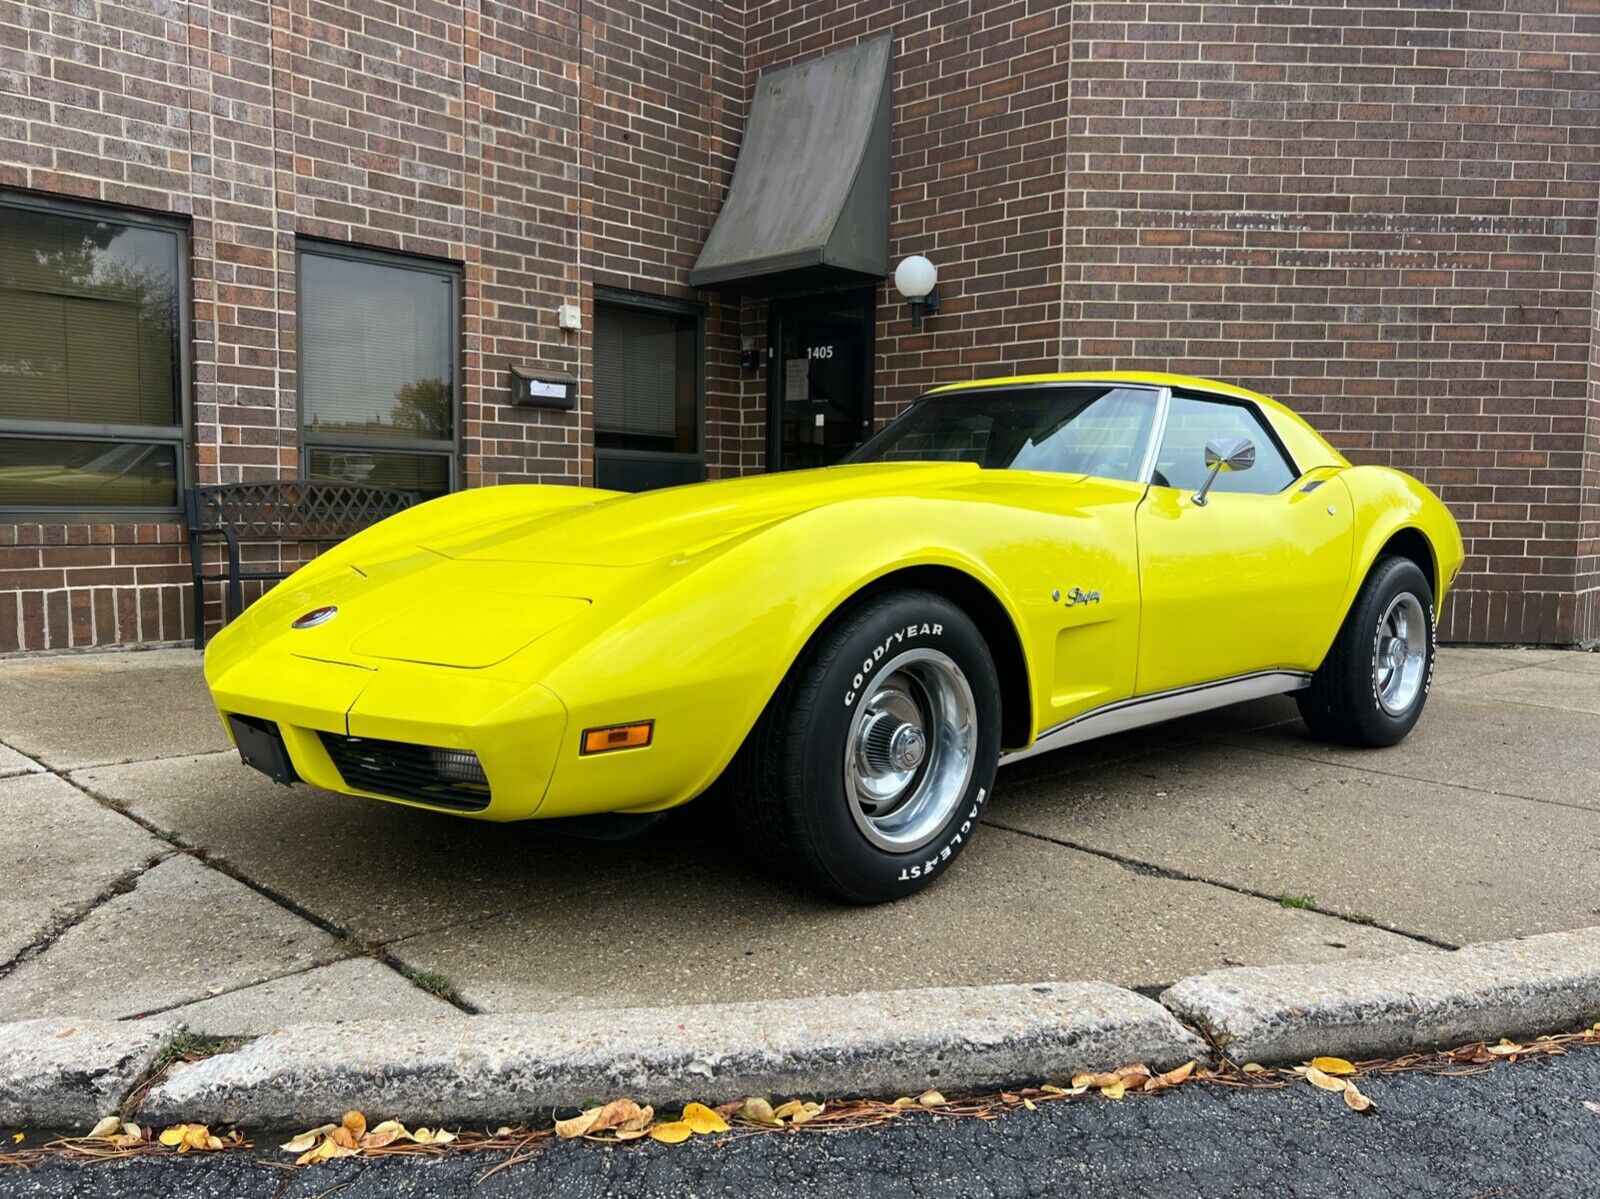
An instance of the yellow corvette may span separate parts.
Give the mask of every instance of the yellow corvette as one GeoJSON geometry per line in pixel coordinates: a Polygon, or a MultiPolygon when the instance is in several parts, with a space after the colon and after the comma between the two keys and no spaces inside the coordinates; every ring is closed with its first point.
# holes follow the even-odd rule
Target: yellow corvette
{"type": "Polygon", "coordinates": [[[1173,375],[1118,372],[1021,377],[936,388],[836,467],[691,485],[635,495],[559,486],[500,486],[451,494],[392,517],[325,554],[275,588],[214,639],[204,663],[212,694],[245,761],[278,779],[491,820],[655,813],[691,800],[721,780],[756,851],[833,894],[859,903],[897,899],[941,876],[975,833],[999,762],[1244,699],[1291,692],[1317,735],[1362,746],[1397,743],[1419,719],[1433,671],[1434,616],[1463,562],[1462,538],[1445,506],[1416,480],[1388,468],[1352,465],[1283,405],[1238,387],[1173,375]]]}

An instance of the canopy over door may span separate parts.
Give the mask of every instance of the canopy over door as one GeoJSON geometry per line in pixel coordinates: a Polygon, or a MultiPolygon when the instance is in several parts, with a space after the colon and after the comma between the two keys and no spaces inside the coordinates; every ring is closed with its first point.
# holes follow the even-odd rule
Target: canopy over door
{"type": "Polygon", "coordinates": [[[889,166],[891,108],[891,41],[887,37],[761,75],[727,198],[689,278],[692,286],[757,291],[884,277],[888,270],[889,166]]]}

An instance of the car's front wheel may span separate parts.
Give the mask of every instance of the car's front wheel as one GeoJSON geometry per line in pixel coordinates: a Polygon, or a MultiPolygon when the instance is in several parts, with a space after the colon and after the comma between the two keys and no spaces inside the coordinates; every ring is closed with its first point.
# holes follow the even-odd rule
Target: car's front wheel
{"type": "Polygon", "coordinates": [[[999,759],[1000,683],[981,632],[958,606],[932,592],[907,588],[870,597],[841,615],[819,633],[774,696],[733,766],[731,799],[747,841],[769,862],[840,898],[859,903],[884,902],[912,894],[943,874],[975,834],[999,759]]]}
{"type": "Polygon", "coordinates": [[[1431,683],[1435,652],[1432,588],[1422,570],[1410,559],[1384,556],[1373,566],[1321,668],[1314,674],[1310,687],[1296,694],[1299,710],[1310,731],[1326,739],[1357,746],[1376,747],[1391,746],[1405,738],[1420,717],[1431,683]]]}

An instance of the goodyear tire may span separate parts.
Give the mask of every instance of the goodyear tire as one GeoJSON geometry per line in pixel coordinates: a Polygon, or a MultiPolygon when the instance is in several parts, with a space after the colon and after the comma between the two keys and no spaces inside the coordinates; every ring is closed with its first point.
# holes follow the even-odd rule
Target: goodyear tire
{"type": "Polygon", "coordinates": [[[1419,719],[1431,686],[1435,654],[1435,637],[1432,589],[1423,571],[1410,559],[1388,556],[1375,562],[1326,659],[1307,688],[1296,695],[1301,716],[1313,733],[1326,740],[1362,747],[1381,747],[1395,745],[1409,733],[1419,719]]]}
{"type": "Polygon", "coordinates": [[[734,763],[731,799],[746,842],[771,864],[849,903],[880,903],[913,894],[944,874],[975,833],[992,785],[1000,748],[1000,687],[989,649],[972,621],[953,603],[931,592],[906,589],[876,595],[847,610],[819,632],[777,691],[734,763]]]}

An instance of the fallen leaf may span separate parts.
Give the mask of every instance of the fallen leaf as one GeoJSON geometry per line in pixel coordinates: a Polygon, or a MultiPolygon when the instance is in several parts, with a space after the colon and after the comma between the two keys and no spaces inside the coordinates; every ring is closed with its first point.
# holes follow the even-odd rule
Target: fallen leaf
{"type": "Polygon", "coordinates": [[[316,1146],[296,1159],[296,1165],[308,1165],[344,1157],[355,1156],[355,1150],[339,1144],[330,1133],[324,1136],[316,1146]]]}
{"type": "Polygon", "coordinates": [[[300,1134],[289,1141],[281,1145],[281,1149],[287,1152],[299,1154],[311,1149],[317,1144],[318,1140],[333,1130],[335,1126],[331,1124],[326,1124],[300,1134]]]}
{"type": "Polygon", "coordinates": [[[1126,1085],[1123,1081],[1119,1080],[1110,1085],[1100,1088],[1100,1094],[1106,1098],[1115,1100],[1124,1097],[1126,1090],[1126,1085]]]}
{"type": "Polygon", "coordinates": [[[557,1120],[554,1125],[554,1131],[559,1138],[570,1139],[581,1137],[588,1134],[601,1108],[594,1108],[580,1113],[578,1116],[563,1120],[557,1120]]]}
{"type": "Polygon", "coordinates": [[[680,1143],[688,1139],[692,1134],[692,1130],[687,1122],[681,1121],[672,1122],[656,1125],[647,1131],[650,1138],[659,1142],[670,1144],[680,1143]]]}
{"type": "Polygon", "coordinates": [[[1105,1086],[1112,1085],[1116,1080],[1116,1075],[1112,1073],[1083,1071],[1073,1075],[1072,1084],[1074,1088],[1082,1087],[1098,1089],[1105,1086]]]}
{"type": "Polygon", "coordinates": [[[1503,1038],[1497,1045],[1487,1047],[1487,1053],[1498,1056],[1508,1056],[1524,1053],[1526,1048],[1507,1039],[1503,1038]]]}
{"type": "Polygon", "coordinates": [[[935,1089],[929,1089],[919,1096],[917,1102],[924,1107],[944,1106],[948,1102],[941,1092],[935,1089]]]}
{"type": "Polygon", "coordinates": [[[327,1136],[341,1146],[352,1150],[356,1148],[358,1143],[356,1138],[350,1129],[341,1124],[333,1129],[327,1136]]]}
{"type": "Polygon", "coordinates": [[[12,1133],[12,1144],[19,1144],[23,1142],[25,1138],[25,1134],[21,1132],[12,1133]]]}
{"type": "Polygon", "coordinates": [[[1188,1079],[1194,1072],[1197,1067],[1197,1061],[1192,1059],[1184,1064],[1159,1076],[1162,1082],[1169,1086],[1176,1085],[1188,1079]]]}
{"type": "Polygon", "coordinates": [[[445,1129],[441,1128],[430,1132],[426,1129],[419,1129],[413,1136],[413,1140],[419,1144],[429,1144],[441,1146],[453,1143],[457,1139],[457,1135],[445,1129]]]}
{"type": "Polygon", "coordinates": [[[364,1113],[357,1110],[346,1111],[341,1121],[342,1127],[348,1131],[354,1140],[359,1141],[365,1134],[367,1130],[367,1121],[364,1113]]]}
{"type": "Polygon", "coordinates": [[[619,1135],[623,1134],[642,1133],[650,1125],[654,1118],[654,1110],[652,1106],[646,1105],[638,1109],[634,1116],[618,1124],[616,1130],[619,1135]]]}
{"type": "Polygon", "coordinates": [[[781,1122],[786,1121],[792,1126],[800,1126],[810,1121],[824,1110],[823,1104],[808,1101],[789,1100],[774,1111],[774,1120],[781,1122]]]}
{"type": "Polygon", "coordinates": [[[102,1139],[120,1132],[122,1128],[122,1122],[118,1116],[107,1116],[98,1121],[86,1136],[90,1139],[102,1139]]]}
{"type": "MultiPolygon", "coordinates": [[[[735,1113],[737,1117],[758,1124],[771,1125],[776,1123],[772,1106],[766,1099],[757,1097],[747,1097],[735,1113]]],[[[906,1100],[907,1105],[912,1101],[906,1100]]]]}
{"type": "Polygon", "coordinates": [[[636,1102],[628,1097],[611,1101],[584,1114],[591,1117],[584,1136],[636,1123],[642,1110],[636,1102]]]}
{"type": "Polygon", "coordinates": [[[225,1147],[223,1140],[211,1133],[206,1125],[179,1124],[170,1126],[159,1134],[158,1140],[164,1146],[177,1149],[179,1154],[186,1154],[192,1151],[215,1151],[225,1147]]]}
{"type": "Polygon", "coordinates": [[[1145,1090],[1151,1092],[1158,1092],[1178,1085],[1189,1078],[1197,1067],[1197,1061],[1191,1060],[1183,1065],[1149,1079],[1144,1085],[1145,1090]]]}
{"type": "Polygon", "coordinates": [[[1307,1071],[1305,1076],[1308,1082],[1317,1087],[1326,1091],[1337,1092],[1344,1090],[1347,1085],[1344,1080],[1330,1076],[1316,1067],[1311,1067],[1307,1071]]]}
{"type": "Polygon", "coordinates": [[[1372,1110],[1375,1105],[1372,1099],[1360,1091],[1354,1082],[1347,1082],[1345,1086],[1343,1096],[1345,1104],[1352,1110],[1358,1112],[1366,1112],[1372,1110]]]}
{"type": "Polygon", "coordinates": [[[1037,1105],[1030,1099],[1024,1097],[1021,1102],[1027,1111],[1037,1111],[1037,1105]]]}
{"type": "Polygon", "coordinates": [[[398,1121],[391,1120],[382,1122],[365,1133],[360,1139],[359,1148],[364,1151],[384,1148],[396,1141],[410,1139],[411,1133],[398,1121]]]}
{"type": "Polygon", "coordinates": [[[1251,1074],[1262,1073],[1266,1071],[1266,1067],[1257,1062],[1248,1062],[1241,1067],[1242,1073],[1251,1074]]]}
{"type": "Polygon", "coordinates": [[[629,1141],[645,1137],[648,1133],[643,1129],[630,1129],[618,1128],[615,1133],[615,1139],[620,1142],[629,1141]]]}
{"type": "Polygon", "coordinates": [[[133,1122],[125,1122],[122,1127],[123,1135],[134,1140],[143,1140],[144,1131],[139,1125],[133,1122]]]}
{"type": "Polygon", "coordinates": [[[1066,1089],[1054,1084],[1043,1084],[1039,1089],[1044,1093],[1060,1095],[1064,1095],[1068,1093],[1066,1089]]]}
{"type": "Polygon", "coordinates": [[[683,1108],[682,1121],[689,1125],[692,1131],[700,1136],[729,1131],[729,1126],[723,1118],[705,1105],[698,1103],[690,1103],[683,1108]]]}
{"type": "Polygon", "coordinates": [[[1356,1074],[1356,1067],[1346,1059],[1330,1056],[1320,1056],[1311,1059],[1310,1066],[1319,1070],[1326,1075],[1335,1076],[1344,1076],[1356,1074]]]}

